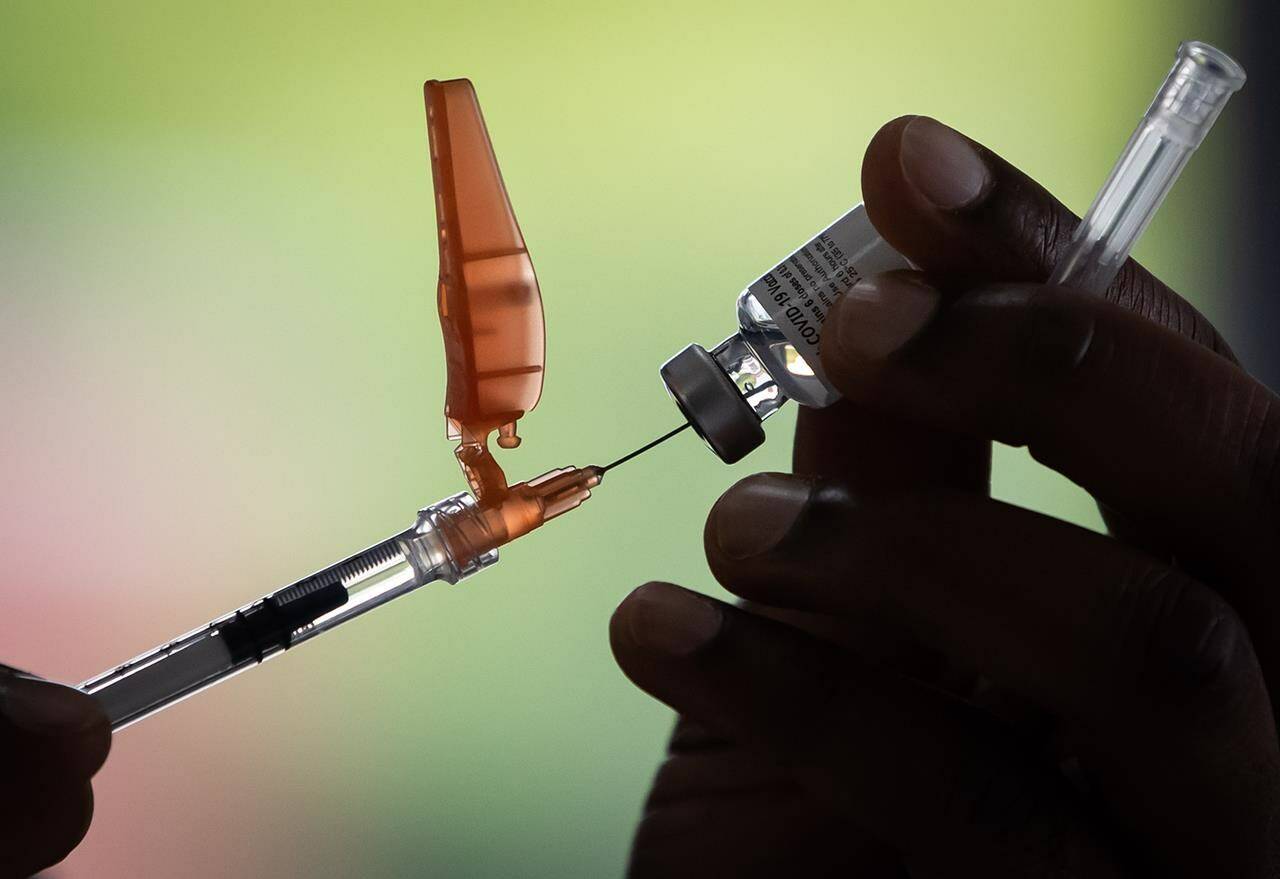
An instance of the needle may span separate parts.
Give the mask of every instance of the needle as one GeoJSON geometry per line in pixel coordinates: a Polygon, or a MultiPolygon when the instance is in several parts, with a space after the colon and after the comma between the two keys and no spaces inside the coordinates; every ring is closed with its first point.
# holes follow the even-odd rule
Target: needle
{"type": "Polygon", "coordinates": [[[601,474],[610,470],[638,456],[662,443],[678,434],[690,426],[689,423],[685,423],[630,453],[601,468],[601,474]]]}

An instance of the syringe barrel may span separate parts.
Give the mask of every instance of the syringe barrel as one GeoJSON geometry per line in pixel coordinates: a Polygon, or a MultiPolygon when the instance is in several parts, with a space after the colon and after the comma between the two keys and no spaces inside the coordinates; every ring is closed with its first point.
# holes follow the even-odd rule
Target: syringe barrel
{"type": "Polygon", "coordinates": [[[177,702],[260,661],[257,657],[245,657],[236,662],[219,630],[235,621],[235,614],[231,614],[144,654],[80,685],[80,689],[98,699],[109,718],[113,730],[118,730],[169,705],[177,702]]]}
{"type": "Polygon", "coordinates": [[[1049,279],[1049,283],[1102,294],[1113,280],[1191,156],[1203,140],[1231,96],[1245,83],[1245,70],[1227,54],[1203,42],[1183,42],[1172,69],[1077,230],[1049,279]]]}
{"type": "Polygon", "coordinates": [[[422,509],[415,526],[321,571],[209,623],[80,685],[81,690],[95,696],[105,709],[114,730],[118,730],[363,613],[430,582],[441,580],[454,583],[497,561],[497,551],[483,543],[483,521],[471,495],[459,494],[422,509]]]}

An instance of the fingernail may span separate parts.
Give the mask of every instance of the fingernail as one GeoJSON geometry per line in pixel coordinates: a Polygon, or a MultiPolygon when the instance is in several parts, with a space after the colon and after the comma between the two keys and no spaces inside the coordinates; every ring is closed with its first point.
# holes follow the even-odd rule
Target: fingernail
{"type": "Polygon", "coordinates": [[[924,328],[937,310],[940,299],[937,290],[923,281],[917,273],[895,272],[866,279],[858,283],[837,300],[828,317],[834,324],[833,340],[840,355],[868,361],[879,361],[901,348],[924,328]]]}
{"type": "Polygon", "coordinates": [[[990,173],[984,161],[967,139],[952,129],[928,117],[915,117],[903,130],[900,146],[900,161],[905,177],[923,197],[940,210],[951,211],[974,206],[990,189],[990,173]]]}
{"type": "Polygon", "coordinates": [[[710,600],[670,584],[650,583],[638,588],[629,599],[632,605],[629,621],[630,634],[637,644],[660,653],[678,657],[689,656],[715,637],[721,625],[721,612],[710,600]]]}
{"type": "Polygon", "coordinates": [[[778,545],[790,530],[808,503],[811,490],[808,483],[799,478],[775,474],[758,474],[740,482],[714,506],[713,525],[716,542],[722,553],[732,559],[740,560],[763,554],[778,545]]]}
{"type": "Polygon", "coordinates": [[[11,676],[0,681],[0,714],[16,727],[38,734],[82,732],[93,726],[101,717],[90,697],[64,685],[26,677],[11,676]]]}

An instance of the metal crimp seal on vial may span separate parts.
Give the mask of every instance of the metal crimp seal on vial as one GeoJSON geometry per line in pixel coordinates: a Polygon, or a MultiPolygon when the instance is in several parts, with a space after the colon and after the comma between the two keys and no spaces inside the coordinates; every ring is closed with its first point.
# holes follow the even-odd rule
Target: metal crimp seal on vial
{"type": "Polygon", "coordinates": [[[697,344],[684,348],[661,367],[660,375],[668,391],[690,424],[717,456],[727,463],[735,463],[764,442],[765,434],[759,417],[708,351],[697,344]]]}

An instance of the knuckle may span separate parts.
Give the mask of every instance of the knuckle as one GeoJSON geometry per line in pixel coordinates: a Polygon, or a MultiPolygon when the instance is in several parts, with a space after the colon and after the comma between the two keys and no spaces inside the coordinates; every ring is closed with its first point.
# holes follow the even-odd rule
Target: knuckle
{"type": "Polygon", "coordinates": [[[1156,323],[1182,332],[1185,313],[1176,306],[1176,299],[1148,272],[1143,269],[1132,259],[1128,259],[1121,267],[1115,278],[1104,294],[1106,299],[1128,310],[1138,314],[1156,323]]]}
{"type": "Polygon", "coordinates": [[[943,804],[944,814],[953,825],[971,828],[981,828],[1001,834],[1022,835],[1041,811],[1042,794],[1030,780],[1031,775],[1022,768],[1003,760],[982,759],[968,762],[961,770],[953,786],[949,788],[943,804]]]}
{"type": "Polygon", "coordinates": [[[1214,719],[1235,710],[1249,695],[1257,681],[1257,667],[1245,627],[1233,609],[1213,591],[1175,570],[1146,564],[1132,571],[1123,590],[1129,597],[1118,644],[1126,655],[1120,659],[1132,671],[1130,695],[1137,708],[1157,714],[1214,719]]]}
{"type": "Polygon", "coordinates": [[[786,722],[784,736],[771,751],[781,764],[811,777],[821,776],[845,780],[859,776],[863,758],[850,747],[850,740],[859,738],[858,730],[866,725],[865,709],[868,704],[894,705],[900,694],[896,683],[869,671],[863,663],[826,649],[821,649],[822,660],[809,666],[804,682],[796,691],[802,691],[804,723],[786,722]]]}
{"type": "Polygon", "coordinates": [[[1058,779],[1041,771],[1030,756],[1011,754],[1007,748],[1004,754],[992,754],[969,761],[942,799],[943,818],[947,826],[962,829],[967,836],[995,840],[1013,858],[1017,850],[1039,863],[1055,863],[1068,856],[1078,831],[1069,812],[1070,794],[1058,779]]]}
{"type": "Polygon", "coordinates": [[[1078,296],[1064,291],[1045,291],[1031,299],[1023,350],[1025,365],[1032,376],[1057,383],[1067,383],[1080,374],[1099,350],[1095,344],[1099,337],[1097,315],[1089,303],[1078,296]]]}
{"type": "Polygon", "coordinates": [[[1110,336],[1101,325],[1095,307],[1077,294],[1059,290],[1039,290],[1027,300],[1018,329],[1010,380],[1015,384],[1010,392],[1015,405],[1008,407],[1010,421],[1005,430],[1017,445],[1035,442],[1036,425],[1047,420],[1040,417],[1045,405],[1086,380],[1086,375],[1106,370],[1115,353],[1110,336]]]}
{"type": "Polygon", "coordinates": [[[850,665],[842,662],[822,661],[813,664],[811,668],[812,705],[816,717],[821,719],[815,726],[815,732],[821,737],[829,733],[839,735],[834,732],[843,726],[861,690],[860,682],[861,678],[850,665]]]}
{"type": "Polygon", "coordinates": [[[1229,346],[1209,320],[1195,308],[1134,260],[1128,259],[1105,294],[1106,299],[1157,324],[1173,330],[1183,336],[1234,362],[1235,358],[1229,346]]]}
{"type": "Polygon", "coordinates": [[[1034,214],[1025,225],[1030,229],[1033,250],[1038,260],[1038,270],[1044,275],[1048,275],[1059,261],[1066,244],[1077,223],[1069,222],[1064,226],[1065,209],[1056,204],[1036,204],[1034,214]]]}
{"type": "Polygon", "coordinates": [[[1255,382],[1251,384],[1240,427],[1236,432],[1240,438],[1239,465],[1235,470],[1245,482],[1242,487],[1244,496],[1252,496],[1257,502],[1265,518],[1274,531],[1280,524],[1280,403],[1266,388],[1255,382]]]}

